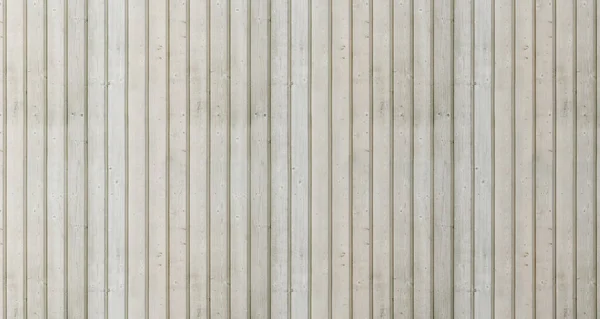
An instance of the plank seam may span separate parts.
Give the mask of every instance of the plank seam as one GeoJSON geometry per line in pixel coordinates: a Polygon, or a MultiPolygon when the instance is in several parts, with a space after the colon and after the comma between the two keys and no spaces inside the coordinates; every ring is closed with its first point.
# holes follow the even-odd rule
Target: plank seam
{"type": "Polygon", "coordinates": [[[374,273],[373,258],[374,233],[373,232],[373,213],[374,215],[373,206],[373,171],[373,155],[374,151],[373,136],[373,110],[374,108],[373,103],[374,99],[373,94],[373,76],[374,78],[373,69],[374,64],[373,61],[373,26],[374,22],[373,15],[373,0],[368,0],[369,20],[369,183],[368,203],[369,215],[369,295],[369,313],[371,319],[374,317],[374,288],[373,277],[374,273]]]}
{"type": "MultiPolygon", "coordinates": [[[[84,0],[84,80],[84,109],[83,113],[84,121],[84,280],[84,306],[84,318],[88,318],[89,300],[89,246],[89,234],[88,230],[89,224],[89,185],[88,181],[89,177],[89,162],[88,164],[89,154],[88,142],[89,136],[89,121],[88,117],[89,111],[89,58],[88,54],[89,46],[89,28],[88,24],[89,10],[88,0],[84,0]]],[[[45,288],[47,294],[47,283],[45,288]]],[[[45,311],[45,315],[47,316],[47,311],[45,311]]],[[[46,106],[47,104],[47,97],[46,100],[46,106]]]]}
{"type": "MultiPolygon", "coordinates": [[[[43,234],[43,258],[44,262],[43,269],[43,312],[44,316],[48,317],[48,18],[47,20],[48,10],[47,0],[44,0],[43,5],[43,9],[44,15],[43,19],[44,37],[43,49],[44,87],[44,133],[43,149],[44,147],[43,168],[44,173],[43,180],[43,234]]],[[[4,169],[2,174],[6,174],[4,169]]],[[[5,245],[6,241],[2,243],[5,245]]]]}
{"type": "Polygon", "coordinates": [[[185,271],[186,283],[186,307],[185,311],[187,319],[190,319],[191,311],[191,304],[190,300],[191,296],[191,287],[190,260],[191,252],[190,230],[191,226],[190,221],[190,177],[191,173],[190,162],[191,151],[190,142],[190,134],[191,136],[190,125],[191,110],[190,103],[190,84],[191,80],[190,59],[190,25],[191,21],[190,16],[190,0],[185,1],[186,11],[186,92],[186,128],[185,132],[186,136],[186,187],[185,194],[186,228],[186,267],[185,271]]]}
{"type": "Polygon", "coordinates": [[[150,75],[150,62],[149,43],[150,25],[149,0],[145,0],[144,20],[145,26],[145,42],[144,46],[145,72],[144,94],[145,120],[144,136],[145,142],[145,153],[144,157],[145,173],[145,205],[144,209],[145,211],[145,258],[144,262],[145,276],[145,293],[144,291],[145,314],[144,318],[149,319],[150,299],[150,224],[150,144],[149,138],[150,136],[150,85],[149,81],[150,75]]]}

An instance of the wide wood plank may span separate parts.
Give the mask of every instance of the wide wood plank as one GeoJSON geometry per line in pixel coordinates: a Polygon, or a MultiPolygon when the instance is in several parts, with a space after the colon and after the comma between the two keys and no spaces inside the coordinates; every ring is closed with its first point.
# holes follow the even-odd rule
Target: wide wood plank
{"type": "MultiPolygon", "coordinates": [[[[87,272],[88,316],[94,318],[104,318],[106,314],[107,297],[107,272],[108,261],[106,257],[106,244],[108,240],[106,231],[108,187],[107,180],[108,175],[107,158],[107,109],[108,105],[107,94],[107,45],[104,40],[106,35],[106,5],[104,1],[93,0],[88,2],[88,67],[87,71],[88,91],[87,129],[88,145],[87,163],[88,167],[87,181],[88,195],[88,231],[87,272]]],[[[54,167],[49,164],[49,171],[54,167]]]]}
{"type": "Polygon", "coordinates": [[[269,153],[269,125],[270,121],[269,86],[269,35],[268,31],[269,15],[268,0],[252,0],[250,8],[250,77],[250,147],[250,250],[250,316],[257,318],[267,317],[269,312],[269,277],[270,273],[269,264],[269,226],[270,222],[269,199],[269,172],[270,168],[269,153]]]}
{"type": "Polygon", "coordinates": [[[271,21],[271,92],[270,96],[271,110],[271,159],[271,177],[270,182],[271,204],[271,261],[271,306],[270,313],[273,318],[289,316],[290,304],[290,255],[290,215],[291,211],[290,190],[291,184],[290,141],[290,61],[289,40],[291,10],[289,0],[271,0],[271,21]]]}
{"type": "Polygon", "coordinates": [[[5,311],[6,317],[11,316],[19,318],[26,316],[27,308],[26,302],[27,294],[27,262],[26,258],[27,232],[27,201],[25,195],[27,191],[26,160],[26,132],[27,100],[26,85],[27,81],[26,38],[26,12],[28,2],[24,1],[14,0],[7,3],[5,25],[7,29],[6,36],[6,41],[11,44],[11,49],[7,51],[6,62],[6,103],[7,107],[6,122],[6,144],[5,148],[6,156],[6,207],[7,213],[4,226],[6,230],[6,250],[5,254],[7,261],[5,272],[6,280],[5,311]]]}
{"type": "Polygon", "coordinates": [[[125,2],[109,1],[108,6],[108,113],[108,220],[108,232],[108,318],[125,318],[127,307],[126,291],[127,279],[127,267],[126,263],[127,251],[126,216],[127,212],[126,201],[126,160],[126,114],[125,109],[127,101],[126,82],[126,9],[125,2]]]}
{"type": "Polygon", "coordinates": [[[311,77],[310,90],[311,94],[310,107],[311,120],[310,143],[311,165],[310,169],[311,183],[310,191],[311,205],[311,222],[309,226],[312,232],[311,243],[311,288],[311,314],[313,318],[328,318],[330,306],[330,257],[329,253],[330,249],[330,190],[329,186],[330,174],[330,113],[331,107],[329,98],[330,80],[330,48],[329,44],[330,26],[330,1],[312,1],[311,14],[311,63],[310,67],[311,77]]]}
{"type": "MultiPolygon", "coordinates": [[[[250,184],[251,172],[250,161],[252,136],[250,131],[252,120],[256,118],[252,113],[249,97],[251,96],[250,81],[251,61],[247,60],[251,55],[250,41],[253,39],[250,33],[250,19],[251,4],[247,1],[233,0],[231,4],[231,36],[230,40],[231,50],[231,146],[230,163],[231,175],[230,179],[231,185],[230,203],[231,207],[231,242],[230,246],[231,260],[231,305],[231,317],[249,317],[249,312],[252,307],[250,287],[251,271],[252,267],[251,260],[256,260],[251,254],[251,204],[251,199],[254,193],[249,192],[254,188],[250,184]]],[[[260,150],[259,153],[267,151],[260,150]]]]}
{"type": "Polygon", "coordinates": [[[332,111],[332,140],[336,142],[332,144],[332,208],[332,260],[332,318],[349,318],[351,310],[351,291],[352,287],[351,276],[351,218],[352,211],[350,203],[351,191],[350,184],[352,164],[351,159],[351,145],[352,135],[351,130],[350,79],[351,75],[350,58],[351,51],[350,42],[351,7],[349,1],[333,1],[332,6],[332,47],[336,48],[332,52],[332,104],[336,106],[332,111]]]}
{"type": "Polygon", "coordinates": [[[454,256],[454,317],[459,318],[474,318],[474,256],[473,252],[474,236],[474,169],[474,154],[473,149],[474,129],[473,125],[474,113],[473,87],[474,75],[473,54],[474,44],[473,37],[474,33],[473,20],[474,13],[472,0],[456,0],[454,11],[454,130],[454,195],[454,256]]]}
{"type": "Polygon", "coordinates": [[[555,222],[556,240],[556,317],[574,318],[576,313],[576,218],[576,169],[576,128],[575,73],[576,69],[575,60],[575,24],[574,15],[576,6],[576,2],[556,2],[556,57],[556,133],[556,194],[556,218],[555,222]]]}
{"type": "Polygon", "coordinates": [[[189,295],[187,254],[188,244],[188,159],[189,153],[187,148],[188,134],[188,86],[187,42],[188,38],[187,19],[187,1],[169,1],[168,31],[167,35],[168,97],[167,105],[168,127],[168,195],[169,210],[168,221],[168,283],[169,287],[168,300],[170,317],[177,318],[185,318],[188,314],[189,295]]]}
{"type": "Polygon", "coordinates": [[[230,289],[228,285],[230,261],[229,257],[230,221],[229,191],[230,175],[229,166],[230,128],[229,118],[230,106],[230,68],[228,60],[230,50],[228,37],[230,25],[229,15],[230,5],[229,1],[212,0],[210,6],[210,50],[210,136],[210,221],[210,290],[210,318],[226,318],[230,316],[230,289]]]}
{"type": "MultiPolygon", "coordinates": [[[[66,166],[67,162],[66,151],[66,120],[67,114],[66,103],[66,37],[64,31],[66,24],[65,0],[49,0],[47,4],[48,12],[48,44],[48,90],[47,101],[48,105],[47,122],[47,168],[47,211],[48,221],[47,238],[48,252],[47,266],[48,282],[48,307],[47,312],[48,318],[58,319],[66,317],[67,289],[66,268],[67,264],[66,247],[64,240],[66,233],[66,166]]],[[[102,246],[101,251],[91,250],[87,253],[90,258],[100,263],[104,275],[104,236],[101,236],[102,246]]],[[[105,233],[105,225],[92,222],[90,230],[90,238],[95,239],[98,232],[105,233]],[[96,226],[102,226],[101,231],[96,226]]],[[[93,307],[94,303],[90,302],[90,311],[99,307],[93,307]]],[[[95,139],[90,139],[90,145],[94,145],[95,139]]],[[[88,282],[96,282],[94,278],[90,277],[88,282]]],[[[103,100],[94,100],[100,102],[104,110],[103,100]]],[[[98,241],[90,241],[97,245],[98,241]]],[[[101,213],[103,221],[105,214],[101,213]]],[[[101,285],[100,290],[106,290],[101,285]]],[[[101,59],[104,61],[104,52],[101,59]]],[[[104,131],[104,122],[101,129],[104,131]]],[[[104,149],[104,143],[100,146],[104,149]]],[[[104,309],[104,301],[101,308],[104,309]]]]}
{"type": "Polygon", "coordinates": [[[167,226],[168,210],[167,189],[168,175],[167,165],[168,157],[168,144],[167,127],[168,123],[167,106],[168,95],[167,88],[168,79],[167,56],[167,0],[152,0],[149,4],[149,19],[155,23],[149,23],[149,75],[149,140],[153,142],[149,143],[149,169],[152,173],[149,177],[149,226],[152,231],[149,241],[149,306],[148,313],[150,318],[165,318],[168,312],[168,292],[167,243],[168,230],[167,226]]]}
{"type": "Polygon", "coordinates": [[[494,71],[493,94],[494,151],[493,155],[494,167],[494,208],[494,260],[494,317],[499,318],[511,318],[514,309],[513,300],[518,297],[514,295],[514,253],[513,249],[514,239],[513,225],[515,215],[513,194],[514,184],[514,146],[513,141],[514,125],[514,105],[513,78],[514,74],[513,43],[513,30],[512,21],[514,9],[512,3],[497,1],[495,5],[494,27],[494,71]]]}
{"type": "Polygon", "coordinates": [[[309,40],[310,42],[309,25],[310,9],[307,1],[297,0],[291,0],[291,58],[294,62],[291,67],[291,155],[291,230],[291,308],[292,316],[303,317],[308,317],[310,312],[310,250],[309,245],[311,232],[309,223],[311,211],[309,202],[310,196],[310,163],[309,138],[310,132],[309,121],[310,101],[309,97],[310,63],[309,40]]]}
{"type": "Polygon", "coordinates": [[[494,183],[493,168],[493,133],[492,129],[493,103],[492,98],[493,84],[492,19],[491,0],[475,2],[474,22],[475,26],[474,39],[475,43],[474,56],[474,101],[475,105],[474,116],[474,157],[475,173],[474,208],[477,213],[474,217],[475,228],[474,248],[475,278],[474,289],[475,317],[491,317],[493,312],[493,293],[495,289],[493,276],[494,268],[493,248],[494,224],[493,197],[492,192],[494,183]]]}
{"type": "Polygon", "coordinates": [[[596,45],[596,1],[580,0],[577,3],[577,37],[576,41],[577,59],[576,87],[577,97],[576,105],[577,121],[576,161],[577,199],[577,287],[577,317],[594,316],[597,312],[597,291],[596,287],[597,275],[597,248],[596,183],[596,139],[597,92],[596,45]]]}
{"type": "Polygon", "coordinates": [[[433,71],[432,67],[433,55],[433,22],[433,6],[431,0],[414,2],[413,12],[414,16],[414,103],[413,123],[414,135],[413,172],[414,176],[413,205],[414,258],[413,262],[414,276],[414,318],[429,318],[433,316],[433,282],[434,278],[433,241],[433,172],[433,106],[433,71]]]}
{"type": "Polygon", "coordinates": [[[45,30],[44,3],[36,1],[27,1],[27,69],[29,73],[27,77],[27,109],[26,144],[27,160],[26,166],[27,174],[26,178],[27,188],[26,198],[27,204],[27,232],[26,236],[27,248],[27,292],[27,302],[26,317],[46,317],[46,296],[45,282],[46,250],[45,225],[46,217],[45,196],[46,192],[45,181],[45,149],[46,89],[45,30]]]}
{"type": "Polygon", "coordinates": [[[393,129],[392,72],[393,52],[392,44],[393,12],[392,7],[394,2],[377,2],[372,2],[373,45],[371,55],[373,62],[372,94],[373,98],[372,105],[373,109],[372,118],[372,192],[372,216],[373,248],[372,255],[373,295],[372,316],[377,318],[384,317],[391,317],[393,313],[392,295],[393,291],[393,266],[394,260],[392,256],[394,220],[393,211],[393,129]]]}
{"type": "Polygon", "coordinates": [[[533,26],[532,21],[534,6],[533,0],[515,3],[519,6],[515,8],[515,27],[518,31],[515,35],[515,152],[515,208],[516,212],[515,227],[515,296],[515,312],[524,318],[532,318],[534,314],[535,294],[534,235],[535,217],[532,202],[535,194],[533,186],[534,174],[534,130],[533,87],[535,79],[533,62],[534,44],[533,26]]]}
{"type": "Polygon", "coordinates": [[[393,15],[393,71],[391,75],[393,79],[393,107],[392,111],[393,123],[393,217],[393,314],[395,318],[412,318],[414,314],[414,279],[413,262],[414,258],[413,197],[414,184],[413,167],[414,141],[413,137],[414,91],[414,42],[412,37],[414,24],[413,15],[413,1],[394,1],[394,7],[390,8],[393,15]]]}
{"type": "Polygon", "coordinates": [[[147,226],[147,170],[146,164],[147,146],[146,138],[147,115],[146,66],[146,6],[144,0],[133,0],[128,2],[127,31],[128,46],[127,55],[127,106],[126,110],[127,140],[127,205],[127,245],[128,257],[127,282],[128,318],[145,318],[147,305],[146,300],[147,269],[146,262],[147,226]]]}
{"type": "Polygon", "coordinates": [[[453,159],[452,147],[453,123],[452,119],[453,115],[452,85],[453,79],[453,36],[451,27],[452,19],[452,2],[448,0],[434,2],[433,30],[434,34],[433,53],[433,76],[434,80],[433,99],[433,136],[433,198],[433,225],[434,291],[434,317],[450,317],[453,311],[453,296],[452,277],[454,272],[453,267],[453,246],[452,235],[454,211],[452,204],[453,190],[452,171],[453,159]]]}
{"type": "Polygon", "coordinates": [[[552,317],[554,313],[554,251],[556,243],[554,243],[554,205],[555,201],[554,186],[554,158],[556,150],[554,148],[554,109],[555,105],[554,94],[554,71],[553,24],[555,23],[553,15],[553,1],[541,1],[536,7],[535,62],[536,77],[535,92],[535,215],[535,230],[536,304],[536,317],[552,317]]]}
{"type": "Polygon", "coordinates": [[[352,73],[351,95],[352,125],[352,156],[352,171],[351,175],[352,195],[351,199],[352,207],[351,257],[352,267],[352,309],[353,317],[360,318],[365,318],[370,315],[372,298],[372,283],[371,279],[372,261],[372,225],[371,216],[372,212],[371,197],[371,163],[372,149],[371,140],[372,128],[371,124],[372,114],[371,85],[372,76],[371,69],[371,26],[370,13],[372,2],[368,1],[353,1],[352,18],[352,45],[351,49],[352,73]]]}
{"type": "Polygon", "coordinates": [[[190,109],[189,118],[189,189],[189,274],[190,296],[189,313],[191,318],[209,318],[208,307],[209,298],[208,283],[208,256],[209,252],[208,229],[208,203],[210,196],[208,192],[209,157],[208,150],[209,145],[208,124],[208,78],[209,66],[208,62],[209,44],[208,3],[204,1],[190,1],[189,17],[189,65],[190,69],[189,80],[190,109]]]}

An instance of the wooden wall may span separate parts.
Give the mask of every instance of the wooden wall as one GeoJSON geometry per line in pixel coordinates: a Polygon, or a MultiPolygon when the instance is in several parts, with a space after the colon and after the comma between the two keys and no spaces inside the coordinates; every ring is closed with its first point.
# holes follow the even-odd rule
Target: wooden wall
{"type": "Polygon", "coordinates": [[[598,314],[598,200],[600,196],[598,150],[598,0],[0,0],[0,102],[0,318],[148,318],[596,318],[598,314]]]}

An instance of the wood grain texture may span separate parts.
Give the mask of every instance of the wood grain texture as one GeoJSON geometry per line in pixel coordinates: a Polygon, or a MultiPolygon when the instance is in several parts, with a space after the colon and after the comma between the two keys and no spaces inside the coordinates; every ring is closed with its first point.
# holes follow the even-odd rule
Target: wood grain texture
{"type": "Polygon", "coordinates": [[[586,318],[598,313],[598,145],[598,1],[402,0],[8,0],[0,2],[0,101],[0,318],[480,318],[586,318]]]}

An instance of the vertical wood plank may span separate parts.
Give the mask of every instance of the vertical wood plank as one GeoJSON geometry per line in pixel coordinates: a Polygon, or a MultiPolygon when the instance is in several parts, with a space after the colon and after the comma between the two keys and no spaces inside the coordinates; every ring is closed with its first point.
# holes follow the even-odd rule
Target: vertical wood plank
{"type": "Polygon", "coordinates": [[[230,199],[231,211],[231,306],[231,316],[239,318],[249,317],[252,303],[250,299],[250,285],[248,281],[251,277],[250,273],[252,269],[250,262],[254,257],[250,254],[250,225],[251,210],[250,201],[254,194],[250,192],[250,164],[249,160],[251,135],[250,137],[250,117],[257,118],[250,113],[250,90],[251,84],[249,71],[251,70],[250,49],[251,38],[249,20],[250,14],[249,10],[251,5],[248,1],[234,0],[231,4],[231,96],[231,152],[230,156],[231,166],[231,195],[230,199]]]}
{"type": "Polygon", "coordinates": [[[576,293],[575,289],[576,279],[576,253],[575,249],[576,237],[576,185],[575,175],[576,145],[575,70],[575,22],[574,17],[576,2],[556,2],[556,100],[556,189],[556,281],[556,317],[574,318],[576,313],[576,293]]]}
{"type": "Polygon", "coordinates": [[[392,9],[393,17],[393,74],[393,107],[392,111],[393,121],[393,216],[393,271],[394,277],[393,314],[394,318],[412,318],[414,314],[414,277],[413,264],[414,258],[413,207],[413,193],[414,189],[413,176],[413,147],[414,143],[413,134],[414,86],[414,44],[413,37],[414,25],[412,0],[394,0],[392,9]]]}
{"type": "Polygon", "coordinates": [[[208,126],[208,83],[207,78],[209,70],[208,58],[209,42],[208,6],[207,2],[192,1],[190,5],[189,21],[190,39],[189,49],[190,77],[190,111],[189,116],[190,126],[189,130],[190,138],[189,150],[190,154],[189,173],[189,189],[190,213],[189,236],[190,254],[189,258],[190,284],[190,318],[208,318],[208,261],[209,247],[208,236],[208,201],[210,194],[208,194],[208,147],[209,143],[208,126]]]}
{"type": "Polygon", "coordinates": [[[269,86],[269,35],[268,31],[269,15],[269,8],[266,0],[252,0],[250,10],[250,71],[250,90],[250,131],[251,135],[250,150],[250,219],[251,226],[250,241],[251,248],[250,263],[250,293],[251,317],[262,318],[268,316],[269,296],[269,243],[268,239],[269,227],[269,173],[270,167],[268,142],[270,107],[268,95],[269,86]]]}
{"type": "Polygon", "coordinates": [[[66,241],[67,245],[68,267],[68,310],[68,316],[79,318],[84,317],[85,307],[85,230],[86,198],[85,175],[86,166],[85,159],[85,105],[86,101],[84,80],[85,74],[85,35],[84,31],[85,9],[83,0],[69,0],[68,4],[67,39],[68,70],[67,79],[67,132],[68,136],[67,149],[68,160],[67,165],[67,185],[68,193],[67,212],[68,224],[66,241]]]}
{"type": "Polygon", "coordinates": [[[524,318],[530,318],[534,316],[535,297],[534,292],[535,285],[534,278],[535,267],[534,262],[534,209],[532,204],[534,196],[533,191],[533,168],[534,128],[533,97],[534,69],[533,60],[534,49],[533,26],[532,20],[534,7],[534,1],[524,1],[517,4],[515,21],[516,35],[515,44],[515,131],[515,206],[516,213],[515,228],[515,285],[515,295],[520,297],[515,299],[515,313],[519,314],[524,318]]]}
{"type": "Polygon", "coordinates": [[[309,171],[310,167],[309,146],[310,132],[309,128],[310,60],[309,6],[307,1],[291,0],[291,7],[292,12],[291,21],[291,57],[292,61],[291,72],[291,161],[292,170],[291,179],[291,306],[292,317],[309,317],[310,299],[310,275],[309,256],[310,228],[309,223],[311,211],[310,206],[310,188],[309,171]]]}
{"type": "Polygon", "coordinates": [[[577,71],[576,75],[577,109],[577,245],[577,317],[593,316],[597,313],[596,296],[596,268],[596,246],[597,242],[596,225],[597,218],[595,209],[596,205],[595,180],[595,133],[597,87],[595,78],[596,74],[596,14],[595,9],[596,1],[586,0],[578,0],[577,5],[577,49],[577,71]]]}
{"type": "Polygon", "coordinates": [[[127,211],[126,204],[126,132],[125,110],[127,93],[125,80],[126,74],[126,10],[125,3],[121,1],[108,1],[108,8],[108,143],[108,198],[108,282],[108,318],[125,318],[127,309],[126,298],[127,272],[126,265],[126,231],[125,224],[127,211]]]}
{"type": "Polygon", "coordinates": [[[7,148],[6,121],[8,108],[7,103],[7,69],[6,65],[7,51],[7,41],[6,36],[7,32],[6,23],[6,1],[0,2],[0,47],[1,45],[0,54],[0,100],[2,103],[2,107],[0,107],[0,140],[2,144],[0,158],[0,251],[0,318],[6,318],[6,298],[7,284],[5,275],[7,267],[6,250],[7,246],[6,227],[7,212],[6,207],[7,198],[6,194],[7,180],[7,169],[6,152],[7,148]]]}
{"type": "Polygon", "coordinates": [[[27,75],[26,44],[26,14],[27,2],[19,1],[9,1],[7,5],[7,43],[11,43],[11,49],[7,51],[6,63],[7,93],[7,121],[6,133],[7,137],[6,154],[7,166],[7,214],[6,221],[7,241],[6,256],[7,260],[6,275],[6,316],[20,318],[26,316],[26,268],[26,239],[27,203],[24,195],[26,191],[26,120],[27,97],[26,88],[27,75]]]}
{"type": "Polygon", "coordinates": [[[453,301],[453,243],[452,232],[454,211],[452,205],[453,192],[452,167],[453,163],[452,152],[452,142],[453,128],[452,124],[453,110],[453,95],[452,91],[453,75],[453,65],[452,2],[448,0],[434,2],[433,41],[433,81],[434,85],[433,94],[433,140],[433,208],[433,248],[434,268],[433,273],[434,297],[434,317],[450,317],[452,313],[453,301]]]}
{"type": "Polygon", "coordinates": [[[169,218],[168,239],[168,267],[169,289],[168,300],[170,317],[181,318],[187,317],[188,293],[187,244],[187,234],[188,230],[187,219],[188,214],[187,205],[188,152],[187,147],[187,109],[188,105],[187,76],[188,69],[187,64],[187,0],[175,0],[169,1],[168,48],[168,99],[168,148],[168,188],[169,218]]]}
{"type": "MultiPolygon", "coordinates": [[[[48,283],[48,318],[61,319],[66,317],[66,288],[66,246],[64,240],[66,233],[66,167],[67,161],[66,150],[66,39],[64,31],[66,24],[65,0],[49,0],[47,4],[48,8],[48,56],[48,111],[47,115],[48,127],[47,144],[48,148],[47,163],[48,167],[47,178],[48,201],[47,205],[48,223],[48,258],[47,263],[48,283]]],[[[102,249],[102,261],[104,258],[104,249],[102,249]]]]}
{"type": "MultiPolygon", "coordinates": [[[[88,316],[92,318],[105,318],[107,315],[105,306],[107,302],[107,276],[106,243],[108,239],[106,235],[107,201],[107,178],[108,170],[106,157],[107,153],[106,146],[108,142],[106,136],[107,113],[108,101],[106,97],[108,88],[106,75],[107,67],[106,61],[107,45],[104,40],[106,35],[106,7],[104,1],[94,0],[88,2],[88,112],[87,116],[88,128],[88,224],[88,288],[88,316]]],[[[53,167],[49,161],[49,171],[53,167]]]]}
{"type": "Polygon", "coordinates": [[[230,291],[228,287],[229,275],[229,218],[230,214],[228,202],[229,178],[228,158],[229,154],[229,117],[230,101],[228,97],[230,90],[230,71],[228,62],[229,52],[229,20],[230,6],[229,1],[212,0],[211,5],[211,15],[210,19],[211,29],[210,45],[211,49],[210,56],[211,67],[210,72],[210,123],[211,127],[210,134],[211,141],[210,152],[210,190],[211,194],[210,203],[210,247],[210,289],[210,317],[217,318],[227,318],[230,314],[230,291]]]}
{"type": "Polygon", "coordinates": [[[454,221],[454,314],[455,318],[474,318],[474,259],[473,250],[474,236],[473,232],[474,218],[474,156],[473,147],[474,129],[473,125],[474,111],[473,88],[474,74],[473,55],[474,45],[473,8],[474,2],[470,0],[455,0],[454,15],[454,135],[454,208],[455,212],[454,221]]]}
{"type": "Polygon", "coordinates": [[[598,80],[598,54],[600,47],[600,43],[598,40],[598,36],[600,29],[598,22],[598,13],[600,13],[600,7],[597,0],[594,4],[593,10],[596,14],[594,22],[594,55],[596,58],[594,61],[594,74],[593,78],[595,81],[595,95],[594,104],[595,116],[593,117],[595,130],[593,131],[594,147],[594,161],[596,164],[594,168],[595,169],[594,194],[596,197],[593,204],[593,208],[595,219],[595,252],[596,256],[595,273],[595,278],[594,282],[596,287],[596,303],[593,311],[598,314],[598,303],[600,300],[600,288],[598,285],[598,280],[600,273],[600,269],[597,264],[600,260],[600,247],[598,247],[598,233],[600,230],[600,226],[598,223],[598,206],[600,199],[600,190],[598,187],[598,183],[600,179],[600,162],[598,161],[598,157],[600,150],[600,142],[598,138],[598,134],[600,130],[600,113],[598,110],[598,102],[600,98],[598,91],[600,87],[600,83],[598,80]]]}
{"type": "Polygon", "coordinates": [[[329,262],[330,258],[329,253],[330,246],[329,235],[330,220],[329,183],[330,171],[329,164],[330,146],[329,142],[330,109],[329,92],[330,82],[329,39],[330,31],[329,26],[331,13],[328,1],[311,1],[311,44],[311,81],[310,85],[311,97],[310,103],[311,139],[311,166],[310,170],[311,181],[311,209],[312,215],[310,227],[312,234],[310,250],[311,250],[311,307],[310,311],[312,318],[328,318],[330,297],[329,292],[330,277],[329,262]]]}
{"type": "Polygon", "coordinates": [[[514,168],[513,163],[514,154],[513,149],[513,122],[514,118],[513,89],[513,46],[512,37],[513,33],[512,16],[514,9],[511,1],[495,1],[495,14],[493,18],[495,22],[494,35],[494,54],[495,58],[493,90],[494,146],[494,191],[494,218],[495,224],[494,253],[494,314],[495,318],[511,318],[513,311],[513,293],[514,276],[513,261],[513,224],[514,220],[513,179],[514,168]]]}
{"type": "Polygon", "coordinates": [[[45,317],[45,302],[46,298],[45,289],[45,216],[46,212],[45,203],[45,116],[46,94],[45,85],[46,81],[45,66],[45,34],[44,15],[45,3],[37,1],[29,1],[27,5],[27,70],[28,74],[27,79],[27,134],[26,138],[27,144],[27,161],[26,165],[27,175],[27,192],[26,196],[27,206],[27,255],[27,303],[26,318],[45,317]]]}
{"type": "Polygon", "coordinates": [[[413,214],[414,249],[414,318],[429,318],[433,316],[433,243],[432,239],[433,213],[432,187],[433,178],[432,174],[433,136],[433,76],[432,61],[433,22],[432,1],[424,1],[414,2],[414,82],[414,100],[415,104],[413,116],[414,134],[414,154],[413,158],[414,172],[413,214]]]}
{"type": "Polygon", "coordinates": [[[127,314],[129,318],[146,318],[146,244],[147,240],[146,235],[147,212],[146,183],[147,179],[146,172],[146,123],[147,117],[146,76],[146,45],[145,0],[128,0],[127,30],[128,34],[127,59],[127,139],[127,195],[127,239],[128,246],[127,295],[128,305],[127,314]]]}
{"type": "Polygon", "coordinates": [[[475,81],[474,96],[475,110],[474,114],[475,176],[475,212],[475,248],[475,317],[491,317],[493,309],[493,299],[494,283],[492,275],[493,271],[493,223],[494,217],[492,192],[494,183],[493,176],[493,140],[492,115],[493,103],[492,99],[493,71],[492,32],[493,28],[491,0],[475,2],[475,26],[474,75],[475,81]]]}
{"type": "Polygon", "coordinates": [[[555,243],[553,239],[554,233],[554,166],[554,157],[555,151],[553,143],[554,126],[554,106],[553,23],[553,1],[541,1],[536,4],[535,29],[535,46],[536,50],[535,65],[536,74],[535,99],[535,134],[536,138],[535,145],[535,205],[536,227],[535,231],[536,303],[536,317],[552,317],[554,309],[554,275],[553,252],[555,243]]]}
{"type": "Polygon", "coordinates": [[[393,169],[393,117],[392,84],[393,60],[392,36],[393,20],[392,1],[373,1],[372,10],[373,45],[371,54],[373,61],[373,81],[372,94],[373,98],[372,131],[372,216],[373,250],[372,254],[373,294],[372,317],[377,318],[389,318],[393,316],[392,298],[393,288],[393,267],[394,260],[392,256],[393,238],[393,169]]]}
{"type": "Polygon", "coordinates": [[[372,85],[371,78],[371,29],[370,10],[372,5],[370,0],[353,0],[352,19],[351,61],[352,75],[351,97],[352,119],[352,185],[352,233],[351,237],[352,241],[352,301],[353,317],[360,318],[366,318],[370,316],[372,302],[371,269],[372,229],[371,212],[371,183],[370,179],[372,154],[371,139],[372,129],[371,125],[372,109],[371,89],[372,85]]]}
{"type": "Polygon", "coordinates": [[[286,0],[271,0],[271,7],[271,103],[271,181],[271,209],[271,314],[273,318],[290,317],[290,274],[289,270],[291,253],[290,248],[290,211],[291,207],[290,194],[291,165],[290,160],[290,86],[290,37],[290,3],[286,0]]]}
{"type": "Polygon", "coordinates": [[[168,284],[167,269],[167,236],[168,232],[167,225],[168,208],[167,193],[167,176],[168,144],[167,127],[168,123],[167,106],[168,95],[167,88],[168,79],[167,58],[167,23],[168,15],[167,0],[150,0],[149,7],[150,22],[149,29],[149,138],[151,142],[149,146],[149,168],[151,172],[149,179],[149,219],[152,235],[149,239],[149,307],[148,312],[150,318],[165,318],[169,312],[167,297],[168,284]]]}
{"type": "Polygon", "coordinates": [[[337,106],[332,111],[332,141],[336,141],[332,146],[332,205],[333,209],[332,214],[332,291],[332,318],[349,318],[351,310],[351,292],[352,286],[350,241],[352,208],[350,204],[351,152],[351,115],[350,109],[351,101],[350,80],[351,74],[350,61],[351,14],[352,7],[350,0],[343,1],[333,0],[332,7],[332,104],[337,106]]]}

